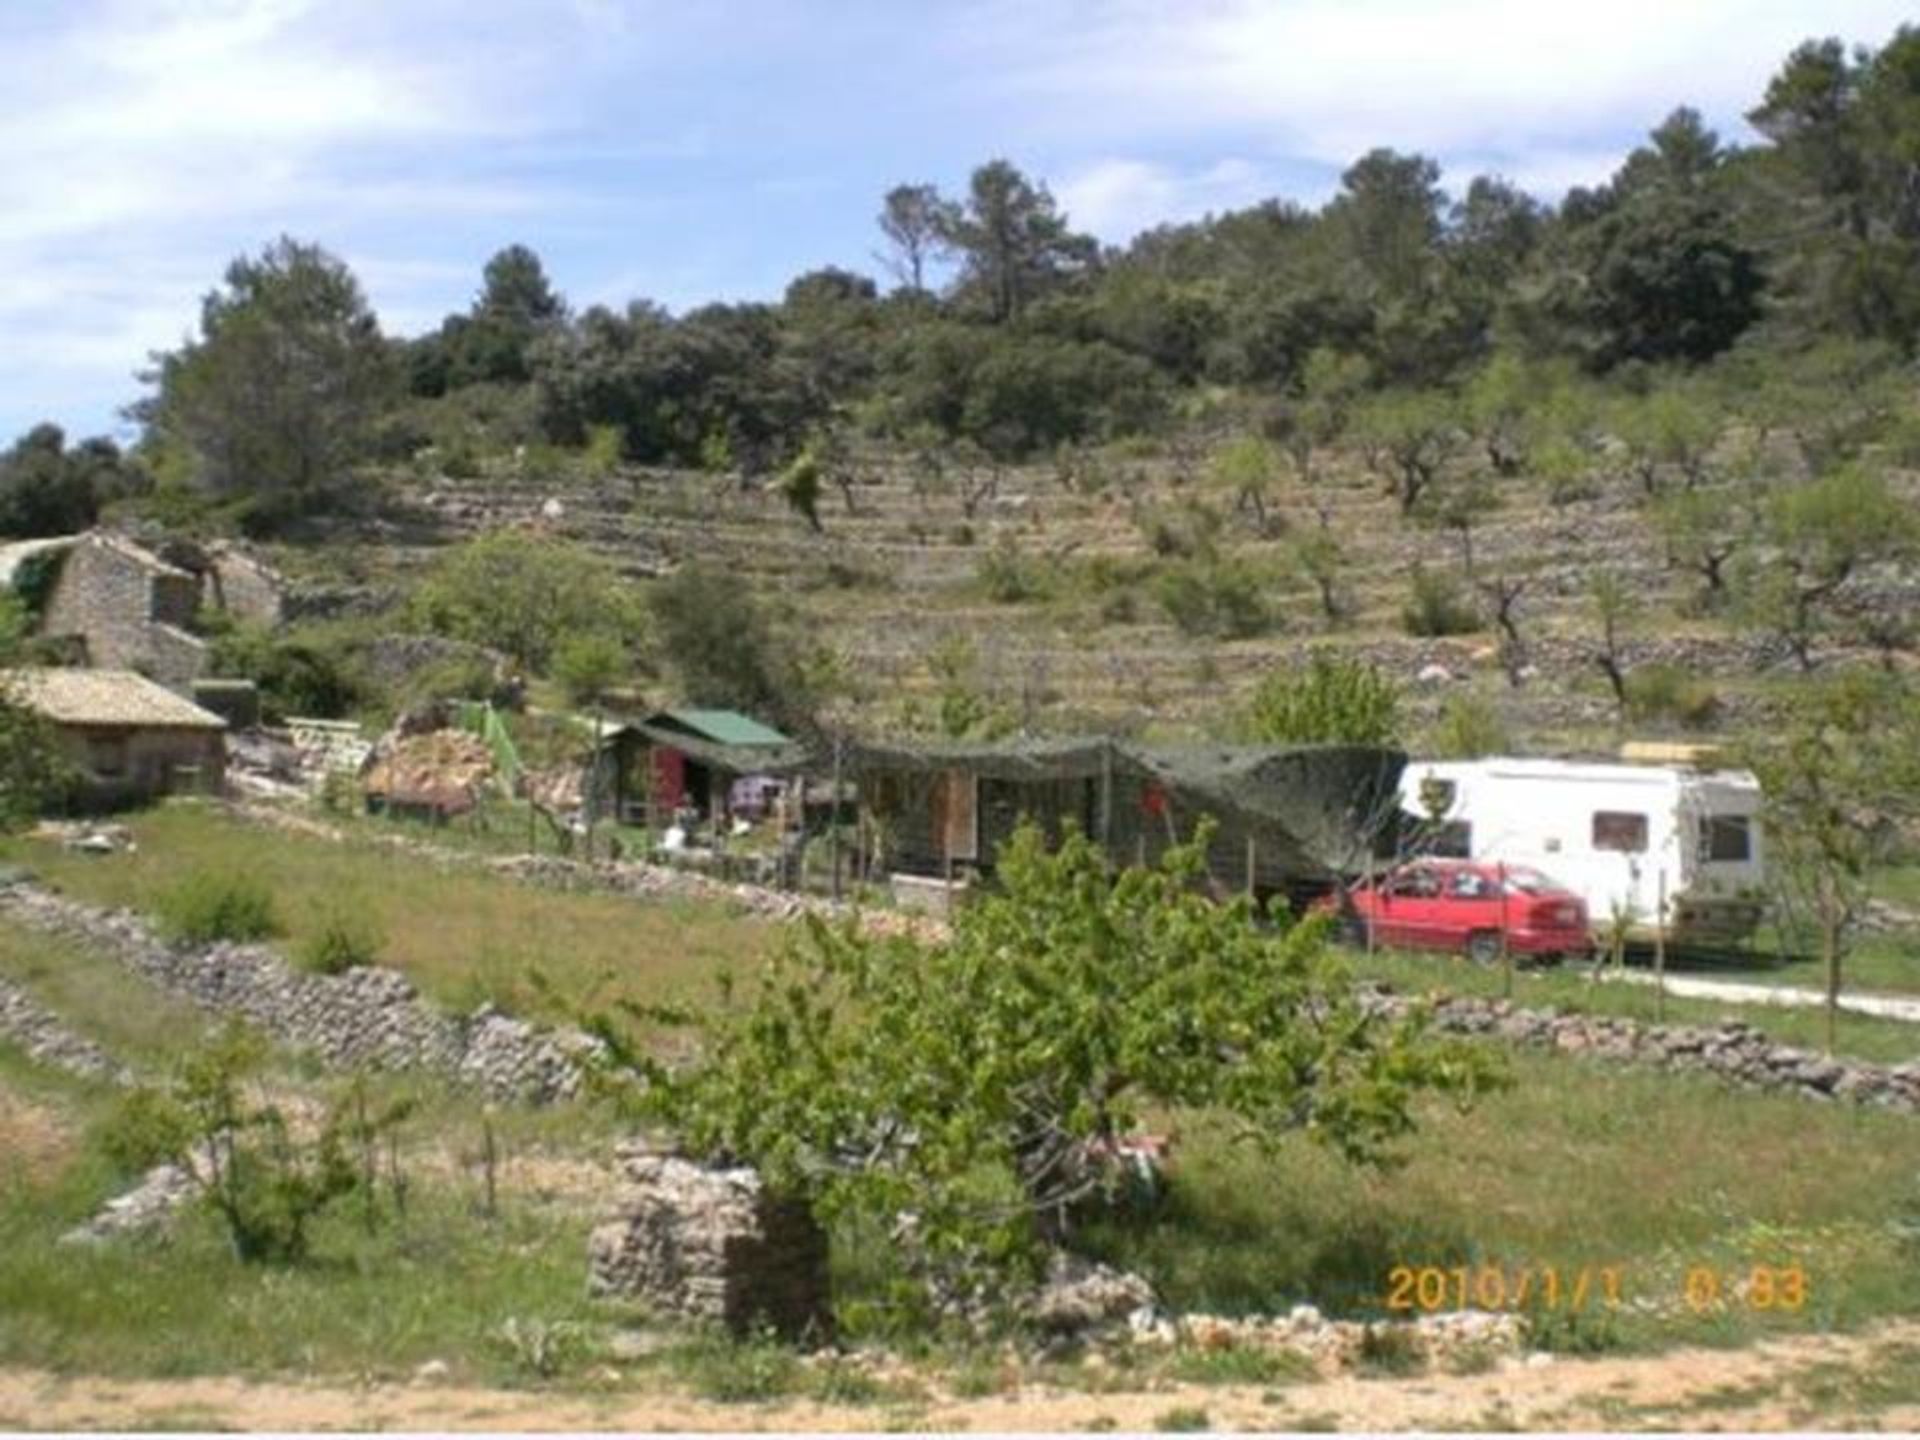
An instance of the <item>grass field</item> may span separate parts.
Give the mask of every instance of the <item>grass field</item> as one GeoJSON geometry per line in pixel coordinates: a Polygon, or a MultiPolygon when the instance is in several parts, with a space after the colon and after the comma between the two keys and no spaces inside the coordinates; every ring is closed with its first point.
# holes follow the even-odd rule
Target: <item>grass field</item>
{"type": "Polygon", "coordinates": [[[1378,1313],[1394,1266],[1500,1267],[1509,1278],[1551,1266],[1568,1278],[1584,1267],[1617,1269],[1622,1308],[1541,1314],[1550,1339],[1644,1345],[1684,1340],[1733,1341],[1776,1326],[1846,1327],[1876,1315],[1920,1310],[1910,1279],[1920,1253],[1920,1130],[1909,1117],[1811,1106],[1802,1100],[1737,1093],[1708,1080],[1526,1054],[1515,1058],[1514,1087],[1465,1114],[1430,1104],[1398,1167],[1358,1171],[1299,1136],[1287,1136],[1270,1157],[1238,1144],[1203,1117],[1182,1123],[1170,1223],[1108,1227],[1098,1238],[1106,1254],[1153,1274],[1174,1303],[1228,1311],[1265,1311],[1303,1299],[1346,1313],[1378,1313]],[[1797,1311],[1751,1309],[1741,1303],[1697,1316],[1682,1298],[1686,1269],[1702,1265],[1725,1277],[1795,1262],[1805,1267],[1810,1300],[1797,1311]]]}
{"type": "Polygon", "coordinates": [[[153,912],[163,895],[191,871],[246,874],[271,888],[288,945],[294,947],[339,913],[369,918],[384,936],[380,960],[407,973],[423,992],[448,1005],[467,1010],[484,999],[523,1015],[559,1018],[528,979],[537,970],[564,996],[664,1000],[704,997],[706,982],[727,962],[750,961],[777,940],[777,931],[762,922],[722,906],[685,900],[642,904],[612,896],[568,894],[512,883],[471,869],[443,866],[368,841],[332,842],[237,822],[199,803],[174,803],[130,817],[138,848],[132,855],[96,856],[67,853],[51,843],[14,840],[1,849],[65,892],[88,902],[153,912]]]}
{"type": "MultiPolygon", "coordinates": [[[[1087,1233],[1092,1249],[1148,1274],[1173,1307],[1256,1313],[1311,1302],[1336,1315],[1380,1316],[1394,1265],[1533,1274],[1538,1341],[1564,1350],[1738,1342],[1769,1330],[1851,1328],[1878,1316],[1920,1313],[1920,1129],[1909,1117],[1739,1092],[1709,1080],[1523,1052],[1513,1056],[1514,1085],[1467,1114],[1432,1102],[1392,1168],[1355,1169],[1295,1134],[1264,1152],[1232,1141],[1207,1114],[1160,1117],[1179,1134],[1170,1200],[1151,1222],[1110,1220],[1087,1233]],[[1804,1306],[1760,1309],[1738,1296],[1753,1268],[1793,1266],[1807,1278],[1804,1306]],[[1686,1301],[1686,1273],[1709,1270],[1730,1302],[1695,1311],[1686,1301]],[[1562,1304],[1538,1304],[1546,1270],[1562,1276],[1562,1304]],[[1569,1290],[1584,1269],[1591,1289],[1577,1312],[1569,1290]],[[1608,1306],[1603,1271],[1623,1303],[1608,1306]]],[[[480,1118],[471,1098],[427,1082],[387,1080],[421,1102],[407,1133],[421,1176],[408,1218],[369,1235],[350,1214],[324,1223],[311,1261],[288,1269],[239,1265],[210,1221],[195,1217],[174,1241],[99,1254],[54,1248],[53,1239],[123,1184],[88,1137],[114,1100],[107,1090],[52,1074],[0,1044],[0,1139],[33,1161],[0,1172],[0,1362],[120,1375],[213,1373],[402,1376],[431,1358],[474,1380],[594,1384],[608,1329],[628,1317],[583,1299],[585,1210],[514,1198],[489,1220],[449,1153],[472,1143],[480,1118]]],[[[542,966],[561,986],[594,987],[610,970],[630,995],[689,995],[720,961],[749,959],[777,937],[772,928],[722,909],[543,891],[364,844],[336,844],[238,824],[200,806],[172,806],[134,818],[139,853],[100,859],[17,842],[8,853],[84,899],[148,908],[183,872],[240,867],[271,885],[295,939],[327,899],[373,912],[388,934],[387,959],[454,1004],[474,997],[469,972],[488,953],[542,966]]],[[[0,934],[0,970],[121,1057],[158,1073],[206,1021],[86,949],[12,931],[0,934]]],[[[674,1383],[747,1398],[815,1382],[777,1356],[717,1351],[695,1339],[621,1383],[674,1383]]],[[[583,1104],[536,1112],[504,1107],[493,1118],[508,1147],[575,1163],[604,1161],[618,1123],[602,1106],[583,1104]]],[[[1498,991],[1501,975],[1441,956],[1381,954],[1354,966],[1411,990],[1498,991]]],[[[1651,1016],[1652,993],[1551,972],[1518,979],[1519,1001],[1651,1016]]],[[[866,1235],[835,1237],[841,1293],[868,1317],[852,1335],[887,1336],[881,1257],[866,1235]]],[[[1912,1026],[1849,1018],[1841,1035],[1846,1052],[1890,1060],[1914,1054],[1912,1026]]],[[[1749,1008],[1743,1016],[1801,1044],[1814,1040],[1820,1017],[1749,1008]]],[[[273,1081],[323,1098],[339,1081],[281,1055],[273,1081]]],[[[1711,1020],[1730,1008],[1668,1000],[1670,1020],[1711,1020]]],[[[928,1362],[962,1369],[978,1359],[941,1349],[928,1362]]]]}
{"type": "MultiPolygon", "coordinates": [[[[1153,1223],[1108,1223],[1087,1235],[1096,1251],[1146,1272],[1175,1307],[1254,1313],[1310,1301],[1337,1315],[1379,1315],[1393,1265],[1559,1271],[1564,1303],[1534,1309],[1540,1344],[1572,1350],[1737,1342],[1769,1330],[1851,1328],[1878,1316],[1920,1311],[1912,1286],[1920,1205],[1920,1132],[1908,1118],[1736,1093],[1704,1081],[1623,1071],[1551,1057],[1520,1057],[1514,1087],[1467,1114],[1432,1104],[1392,1169],[1355,1169],[1296,1134],[1266,1154],[1235,1143],[1206,1115],[1170,1116],[1180,1136],[1170,1202],[1153,1223]],[[1753,1266],[1802,1266],[1809,1296],[1801,1309],[1759,1310],[1738,1301],[1698,1315],[1684,1301],[1686,1270],[1711,1267],[1732,1295],[1753,1266]],[[1577,1313],[1569,1291],[1583,1266],[1596,1277],[1577,1313]],[[1605,1305],[1600,1270],[1616,1271],[1622,1307],[1605,1305]]],[[[112,1100],[98,1088],[49,1077],[0,1046],[0,1092],[62,1116],[80,1138],[47,1167],[0,1181],[0,1363],[116,1375],[265,1374],[396,1377],[437,1358],[457,1376],[518,1384],[549,1377],[592,1386],[608,1332],[630,1315],[583,1299],[585,1215],[510,1195],[494,1220],[478,1214],[471,1188],[423,1167],[406,1219],[367,1234],[350,1208],[319,1226],[312,1260],[290,1267],[240,1265],[211,1221],[195,1215],[172,1241],[75,1252],[52,1242],[122,1183],[83,1137],[112,1100]],[[525,1336],[549,1336],[554,1376],[541,1376],[525,1336]],[[501,1333],[515,1319],[521,1342],[501,1333]]],[[[631,1383],[689,1382],[721,1391],[799,1385],[775,1358],[717,1357],[692,1338],[682,1352],[631,1383]]],[[[605,1154],[605,1122],[577,1107],[545,1118],[539,1131],[556,1150],[605,1154]]],[[[836,1263],[848,1301],[879,1300],[871,1248],[857,1235],[837,1236],[836,1263]]],[[[415,1146],[437,1145],[452,1113],[424,1115],[408,1129],[415,1146]]],[[[935,1368],[976,1364],[969,1354],[936,1346],[926,1357],[935,1368]]]]}

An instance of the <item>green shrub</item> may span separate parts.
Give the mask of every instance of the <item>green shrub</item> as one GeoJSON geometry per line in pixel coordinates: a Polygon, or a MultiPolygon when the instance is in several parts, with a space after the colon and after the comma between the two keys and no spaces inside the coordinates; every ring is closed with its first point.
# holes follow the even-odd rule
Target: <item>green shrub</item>
{"type": "Polygon", "coordinates": [[[768,1338],[735,1342],[723,1338],[689,1347],[675,1355],[677,1366],[699,1398],[722,1403],[749,1403],[770,1401],[793,1394],[800,1387],[804,1374],[794,1351],[768,1338]]]}
{"type": "Polygon", "coordinates": [[[294,958],[303,969],[320,975],[338,975],[352,969],[370,966],[377,963],[386,939],[377,922],[365,914],[338,908],[323,916],[318,926],[297,947],[294,958]]]}
{"type": "Polygon", "coordinates": [[[1244,639],[1264,632],[1273,624],[1273,613],[1262,594],[1259,581],[1248,567],[1231,561],[1192,560],[1169,568],[1158,577],[1155,586],[1157,599],[1175,625],[1185,634],[1244,639]]]}
{"type": "Polygon", "coordinates": [[[1486,697],[1475,694],[1456,694],[1448,699],[1432,732],[1429,747],[1438,759],[1472,759],[1508,752],[1512,747],[1510,735],[1497,707],[1486,697]]]}
{"type": "Polygon", "coordinates": [[[163,933],[178,943],[205,944],[220,941],[248,942],[269,938],[281,932],[271,891],[262,882],[243,876],[198,869],[160,896],[157,907],[163,933]]]}
{"type": "MultiPolygon", "coordinates": [[[[348,1123],[336,1106],[311,1138],[297,1135],[277,1106],[264,1101],[254,1080],[265,1053],[257,1039],[234,1023],[219,1035],[185,1057],[166,1091],[137,1091],[125,1101],[109,1133],[109,1153],[123,1163],[162,1155],[200,1177],[199,1201],[224,1222],[237,1259],[247,1262],[294,1263],[306,1257],[309,1222],[362,1184],[347,1151],[348,1123]]],[[[363,1127],[362,1137],[369,1146],[382,1136],[382,1126],[363,1127]]]]}
{"type": "Polygon", "coordinates": [[[1011,535],[1003,533],[988,550],[981,554],[976,566],[976,574],[989,598],[998,603],[1011,604],[1039,597],[1047,588],[1044,572],[1037,560],[1023,553],[1011,535]]]}
{"type": "Polygon", "coordinates": [[[1411,574],[1409,599],[1402,610],[1402,627],[1411,635],[1430,638],[1475,633],[1483,627],[1483,620],[1478,608],[1466,594],[1457,578],[1444,571],[1430,571],[1416,563],[1411,574]]]}
{"type": "Polygon", "coordinates": [[[1310,744],[1389,745],[1397,742],[1400,723],[1400,689],[1393,679],[1367,662],[1316,649],[1306,665],[1274,672],[1265,677],[1250,700],[1243,724],[1247,738],[1258,743],[1297,745],[1310,744]]]}
{"type": "Polygon", "coordinates": [[[371,689],[351,653],[351,638],[316,628],[285,632],[251,622],[235,622],[217,612],[202,617],[203,626],[211,635],[210,665],[213,676],[249,679],[258,687],[263,718],[274,724],[290,717],[341,718],[369,699],[371,689]]]}
{"type": "Polygon", "coordinates": [[[1196,1407],[1175,1407],[1155,1417],[1154,1428],[1162,1432],[1198,1432],[1210,1430],[1213,1426],[1207,1409],[1196,1407]]]}
{"type": "Polygon", "coordinates": [[[1362,1332],[1355,1367],[1360,1374],[1378,1376],[1400,1376],[1416,1373],[1425,1368],[1426,1358],[1418,1339],[1406,1324],[1367,1325],[1362,1332]]]}
{"type": "Polygon", "coordinates": [[[1645,722],[1669,721],[1690,729],[1707,728],[1718,718],[1720,707],[1718,694],[1710,683],[1691,674],[1680,666],[1655,662],[1636,669],[1627,678],[1627,710],[1632,719],[1645,722]]]}
{"type": "Polygon", "coordinates": [[[612,425],[589,426],[581,460],[589,475],[603,475],[616,470],[623,456],[623,442],[619,428],[612,425]]]}

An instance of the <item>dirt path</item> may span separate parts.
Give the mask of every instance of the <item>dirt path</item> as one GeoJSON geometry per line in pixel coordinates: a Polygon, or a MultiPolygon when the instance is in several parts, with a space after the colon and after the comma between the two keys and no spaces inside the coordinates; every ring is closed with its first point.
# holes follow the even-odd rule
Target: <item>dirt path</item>
{"type": "Polygon", "coordinates": [[[243,1430],[878,1430],[891,1424],[943,1430],[1001,1431],[1150,1430],[1172,1410],[1200,1412],[1217,1429],[1707,1429],[1879,1428],[1894,1431],[1920,1426],[1920,1322],[1904,1321],[1855,1336],[1794,1336],[1737,1351],[1683,1350],[1656,1357],[1507,1362],[1483,1375],[1369,1379],[1344,1376],[1284,1387],[1179,1385],[1148,1391],[1075,1392],[1035,1389],[963,1399],[940,1394],[904,1407],[839,1406],[803,1401],[731,1406],[624,1388],[609,1373],[604,1390],[549,1393],[426,1383],[363,1386],[209,1379],[128,1381],[0,1370],[0,1429],[233,1428],[243,1430]]]}
{"type": "MultiPolygon", "coordinates": [[[[1732,981],[1668,974],[1664,982],[1669,993],[1681,997],[1723,1000],[1731,1003],[1812,1008],[1825,1007],[1825,993],[1803,986],[1732,981]]],[[[1920,997],[1862,993],[1843,993],[1839,1002],[1841,1010],[1920,1024],[1920,997]]],[[[1642,985],[1657,984],[1656,976],[1640,971],[1631,971],[1607,978],[1642,985]]]]}

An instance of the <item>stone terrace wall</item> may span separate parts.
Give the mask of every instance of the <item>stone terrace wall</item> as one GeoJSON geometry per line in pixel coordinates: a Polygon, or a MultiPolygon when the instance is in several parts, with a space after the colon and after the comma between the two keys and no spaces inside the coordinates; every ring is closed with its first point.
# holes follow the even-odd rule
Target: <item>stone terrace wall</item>
{"type": "Polygon", "coordinates": [[[546,1103],[571,1097],[582,1085],[584,1059],[597,1042],[580,1033],[544,1030],[484,1006],[467,1016],[451,1016],[421,998],[406,976],[381,967],[358,968],[333,977],[295,969],[267,946],[220,943],[202,947],[165,944],[138,916],[83,905],[29,884],[0,886],[0,917],[96,948],[158,986],[212,1012],[245,1018],[283,1043],[312,1051],[331,1067],[435,1072],[499,1097],[546,1103]]]}
{"type": "Polygon", "coordinates": [[[0,979],[0,1036],[19,1045],[32,1060],[87,1078],[122,1083],[129,1079],[129,1071],[89,1040],[77,1034],[24,991],[0,979]]]}
{"type": "MultiPolygon", "coordinates": [[[[1433,1005],[1436,1027],[1457,1034],[1495,1038],[1577,1056],[1710,1074],[1745,1088],[1788,1093],[1816,1100],[1841,1100],[1911,1112],[1920,1111],[1920,1060],[1892,1066],[1835,1058],[1773,1041],[1753,1026],[1729,1019],[1712,1026],[1643,1024],[1629,1019],[1522,1008],[1502,1000],[1451,997],[1433,1005]]],[[[1401,1010],[1414,1002],[1381,990],[1377,997],[1390,1009],[1401,1010]]],[[[1920,1027],[1915,1028],[1915,1051],[1920,1058],[1920,1027]]]]}

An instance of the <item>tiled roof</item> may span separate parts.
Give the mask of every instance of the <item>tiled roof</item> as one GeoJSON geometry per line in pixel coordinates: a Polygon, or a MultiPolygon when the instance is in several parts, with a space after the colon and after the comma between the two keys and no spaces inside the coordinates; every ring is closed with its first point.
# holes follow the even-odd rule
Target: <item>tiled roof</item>
{"type": "Polygon", "coordinates": [[[75,725],[186,728],[225,730],[225,720],[133,671],[54,668],[0,670],[0,688],[11,698],[57,723],[75,725]]]}

